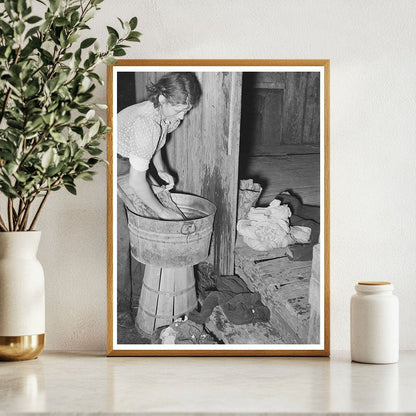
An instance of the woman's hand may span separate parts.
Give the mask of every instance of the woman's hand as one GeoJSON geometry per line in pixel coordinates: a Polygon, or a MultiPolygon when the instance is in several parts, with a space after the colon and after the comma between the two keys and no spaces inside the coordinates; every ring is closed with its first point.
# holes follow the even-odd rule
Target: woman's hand
{"type": "Polygon", "coordinates": [[[166,190],[170,190],[174,188],[175,183],[174,179],[172,175],[165,171],[158,171],[158,174],[161,179],[168,184],[165,187],[166,190]]]}

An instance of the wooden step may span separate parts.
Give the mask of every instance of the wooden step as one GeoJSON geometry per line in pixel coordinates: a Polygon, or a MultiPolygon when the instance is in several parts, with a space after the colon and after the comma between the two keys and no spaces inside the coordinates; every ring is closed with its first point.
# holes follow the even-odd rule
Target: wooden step
{"type": "Polygon", "coordinates": [[[292,261],[285,257],[266,261],[263,260],[284,256],[285,249],[278,249],[266,252],[257,252],[239,241],[235,251],[236,274],[240,276],[246,283],[251,291],[260,293],[263,303],[270,308],[271,315],[270,324],[279,331],[285,342],[291,344],[307,343],[310,316],[309,287],[312,261],[292,261]]]}

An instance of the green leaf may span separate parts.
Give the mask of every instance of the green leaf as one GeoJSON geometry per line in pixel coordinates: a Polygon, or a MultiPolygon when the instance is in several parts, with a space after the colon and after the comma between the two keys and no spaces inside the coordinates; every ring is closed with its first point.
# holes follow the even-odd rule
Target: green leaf
{"type": "Polygon", "coordinates": [[[18,167],[17,163],[13,162],[10,162],[5,165],[5,169],[9,176],[13,175],[16,172],[18,167]]]}
{"type": "Polygon", "coordinates": [[[44,19],[40,18],[42,17],[37,16],[31,16],[25,21],[30,24],[34,24],[39,22],[44,19]]]}
{"type": "Polygon", "coordinates": [[[82,157],[84,153],[84,149],[79,149],[75,152],[74,157],[75,161],[77,159],[81,159],[81,157],[82,157]]]}
{"type": "Polygon", "coordinates": [[[68,159],[70,156],[70,150],[69,145],[67,148],[66,146],[62,159],[64,160],[68,159]]]}
{"type": "Polygon", "coordinates": [[[50,133],[53,138],[56,142],[65,144],[67,143],[67,139],[61,133],[53,131],[50,132],[50,133]]]}
{"type": "Polygon", "coordinates": [[[118,39],[118,37],[112,33],[111,32],[108,38],[107,45],[108,45],[108,49],[112,49],[117,43],[118,39]]]}
{"type": "Polygon", "coordinates": [[[125,39],[128,41],[133,42],[140,42],[139,36],[140,38],[141,34],[142,33],[136,32],[131,32],[129,36],[125,39]]]}
{"type": "Polygon", "coordinates": [[[26,128],[25,131],[28,135],[29,134],[33,133],[43,128],[43,120],[41,117],[37,117],[33,122],[31,121],[26,124],[26,128]]]}
{"type": "Polygon", "coordinates": [[[92,119],[95,115],[95,111],[92,109],[90,110],[86,113],[85,118],[88,120],[92,119]]]}
{"type": "Polygon", "coordinates": [[[94,44],[94,42],[98,39],[96,38],[88,38],[84,40],[83,40],[80,45],[81,49],[84,49],[89,47],[94,44]]]}
{"type": "MultiPolygon", "coordinates": [[[[73,56],[73,54],[69,52],[68,52],[63,55],[62,56],[61,60],[64,61],[70,60],[73,56]]],[[[75,34],[73,35],[67,40],[71,43],[75,42],[77,40],[71,41],[72,36],[73,37],[76,37],[77,35],[75,34]]]]}
{"type": "MultiPolygon", "coordinates": [[[[80,35],[76,33],[73,33],[68,39],[68,43],[71,44],[77,41],[80,37],[80,35]]],[[[70,54],[66,54],[67,56],[64,55],[62,58],[63,61],[70,59],[71,56],[72,58],[72,54],[68,53],[70,54]]]]}
{"type": "Polygon", "coordinates": [[[6,0],[4,2],[4,6],[8,15],[10,18],[10,19],[14,21],[15,20],[16,10],[15,5],[16,7],[16,1],[6,0]]]}
{"type": "Polygon", "coordinates": [[[25,0],[17,0],[17,9],[18,13],[22,13],[27,7],[25,0]]]}
{"type": "Polygon", "coordinates": [[[101,124],[100,125],[100,121],[97,121],[90,129],[88,133],[88,136],[91,138],[95,136],[98,132],[101,124]]]}
{"type": "Polygon", "coordinates": [[[138,22],[138,21],[137,17],[133,17],[129,22],[130,29],[132,30],[136,29],[138,22]]]}
{"type": "Polygon", "coordinates": [[[47,85],[50,91],[53,93],[57,88],[59,80],[60,79],[56,76],[47,82],[47,85]]]}
{"type": "Polygon", "coordinates": [[[116,47],[113,52],[114,56],[120,57],[118,56],[125,56],[126,54],[126,53],[123,49],[116,47]]]}
{"type": "Polygon", "coordinates": [[[41,162],[41,166],[45,169],[46,169],[50,166],[53,161],[54,157],[54,150],[53,148],[49,148],[44,154],[42,157],[41,162]]]}
{"type": "Polygon", "coordinates": [[[125,29],[125,23],[119,18],[117,18],[119,21],[122,28],[125,29]]]}
{"type": "Polygon", "coordinates": [[[63,17],[58,17],[54,20],[54,24],[56,27],[69,26],[70,26],[70,24],[69,20],[63,17]]]}
{"type": "Polygon", "coordinates": [[[29,84],[24,91],[24,95],[26,98],[30,98],[36,95],[38,91],[38,86],[34,84],[29,84]]]}
{"type": "Polygon", "coordinates": [[[79,94],[76,99],[75,101],[80,104],[85,102],[92,98],[92,94],[79,94]]]}
{"type": "Polygon", "coordinates": [[[25,20],[28,15],[29,17],[32,13],[32,9],[31,7],[27,7],[27,5],[25,5],[24,9],[22,11],[22,16],[24,19],[25,20]]]}
{"type": "Polygon", "coordinates": [[[72,194],[75,195],[77,194],[75,186],[70,184],[64,184],[65,188],[72,194]]]}
{"type": "MultiPolygon", "coordinates": [[[[86,13],[83,19],[83,22],[86,22],[93,18],[95,14],[95,10],[92,8],[86,13]]],[[[81,25],[80,28],[84,29],[90,29],[87,25],[83,24],[85,25],[81,25]]]]}
{"type": "Polygon", "coordinates": [[[86,181],[92,181],[93,179],[93,172],[82,172],[76,177],[82,179],[86,181]]]}
{"type": "Polygon", "coordinates": [[[49,167],[46,171],[45,176],[49,177],[53,177],[55,176],[61,171],[62,167],[62,163],[61,162],[58,166],[54,167],[49,167]]]}
{"type": "Polygon", "coordinates": [[[107,30],[110,36],[111,34],[115,35],[116,39],[119,39],[120,37],[118,32],[113,28],[109,26],[107,26],[107,30]]]}
{"type": "Polygon", "coordinates": [[[4,20],[0,20],[0,28],[3,33],[7,35],[10,34],[12,34],[13,30],[11,26],[7,24],[4,20]]]}
{"type": "Polygon", "coordinates": [[[61,47],[65,49],[68,44],[68,40],[66,36],[65,31],[62,30],[60,33],[59,38],[59,42],[61,47]]]}
{"type": "Polygon", "coordinates": [[[39,26],[35,26],[28,30],[28,31],[25,36],[26,39],[32,36],[38,32],[39,30],[39,26]]]}
{"type": "Polygon", "coordinates": [[[29,177],[28,175],[22,172],[16,172],[15,171],[14,176],[19,182],[24,183],[26,182],[29,177]]]}
{"type": "Polygon", "coordinates": [[[137,31],[131,31],[129,35],[129,37],[133,37],[132,36],[136,38],[138,38],[143,34],[137,31]]]}
{"type": "Polygon", "coordinates": [[[53,14],[54,13],[56,12],[59,6],[60,0],[51,0],[49,1],[50,9],[51,10],[53,14]]]}
{"type": "Polygon", "coordinates": [[[41,49],[40,51],[42,60],[45,64],[49,64],[53,62],[53,58],[52,54],[44,49],[41,49]]]}
{"type": "Polygon", "coordinates": [[[17,197],[18,195],[16,191],[12,187],[5,184],[2,184],[0,189],[3,194],[8,198],[10,198],[12,199],[17,197]]]}
{"type": "Polygon", "coordinates": [[[76,25],[76,24],[79,20],[80,16],[78,12],[76,11],[75,11],[71,14],[70,18],[71,24],[72,27],[76,25]]]}
{"type": "Polygon", "coordinates": [[[25,26],[23,22],[21,21],[20,20],[16,26],[16,33],[19,35],[23,34],[25,29],[25,26]]]}
{"type": "Polygon", "coordinates": [[[91,154],[93,156],[97,156],[101,154],[102,152],[102,150],[98,148],[89,148],[88,150],[89,154],[91,154]]]}
{"type": "Polygon", "coordinates": [[[87,162],[89,165],[91,167],[95,165],[99,162],[100,162],[100,159],[94,158],[89,158],[87,162]]]}
{"type": "Polygon", "coordinates": [[[104,64],[109,65],[113,65],[117,63],[117,59],[116,59],[112,57],[108,57],[103,60],[103,62],[104,64]]]}
{"type": "Polygon", "coordinates": [[[53,122],[55,118],[55,115],[52,111],[51,113],[47,113],[46,115],[41,116],[43,120],[47,125],[51,125],[53,122]]]}

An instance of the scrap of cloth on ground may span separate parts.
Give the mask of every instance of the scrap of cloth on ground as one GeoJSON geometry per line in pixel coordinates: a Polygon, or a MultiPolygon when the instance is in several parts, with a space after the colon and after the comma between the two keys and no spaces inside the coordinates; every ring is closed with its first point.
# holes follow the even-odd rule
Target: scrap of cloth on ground
{"type": "Polygon", "coordinates": [[[260,322],[266,322],[270,320],[270,310],[261,302],[261,298],[259,293],[250,292],[245,282],[239,277],[235,275],[229,276],[219,276],[217,279],[217,291],[210,292],[206,298],[203,304],[200,312],[192,311],[189,315],[189,319],[197,323],[203,324],[208,320],[213,310],[217,305],[221,306],[228,320],[233,324],[244,324],[260,322]]]}

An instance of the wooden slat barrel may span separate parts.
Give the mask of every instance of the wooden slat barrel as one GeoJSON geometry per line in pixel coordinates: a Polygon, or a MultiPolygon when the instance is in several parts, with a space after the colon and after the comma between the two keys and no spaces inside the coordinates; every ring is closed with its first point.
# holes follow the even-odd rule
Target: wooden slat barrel
{"type": "Polygon", "coordinates": [[[166,325],[170,325],[174,320],[188,313],[196,307],[197,303],[195,285],[195,280],[192,266],[180,268],[163,268],[156,266],[146,265],[136,321],[136,327],[144,332],[151,335],[155,329],[166,325]]]}

